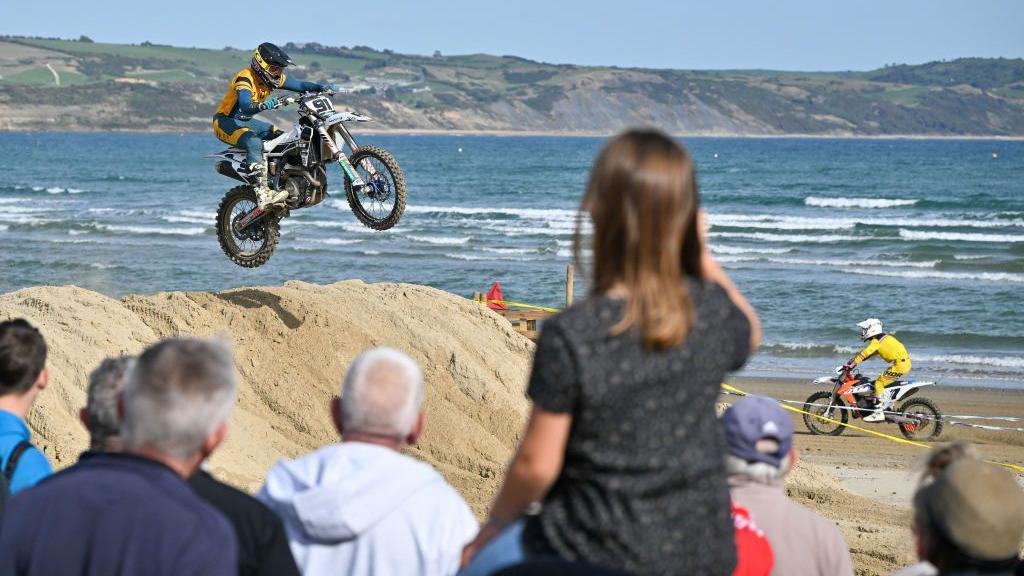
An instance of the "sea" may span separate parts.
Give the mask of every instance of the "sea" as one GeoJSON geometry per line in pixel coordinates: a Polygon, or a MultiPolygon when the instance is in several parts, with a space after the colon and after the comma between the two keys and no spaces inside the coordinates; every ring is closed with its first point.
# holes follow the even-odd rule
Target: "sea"
{"type": "MultiPolygon", "coordinates": [[[[222,254],[213,230],[215,207],[232,182],[214,172],[212,160],[203,157],[222,148],[211,134],[61,133],[0,133],[0,293],[41,285],[76,285],[112,296],[174,290],[220,290],[242,286],[277,285],[294,279],[325,284],[346,279],[426,284],[467,297],[500,281],[505,299],[553,308],[564,305],[566,265],[574,261],[572,246],[580,197],[602,138],[562,137],[355,134],[361,143],[387,147],[403,166],[409,185],[408,209],[397,227],[381,233],[363,227],[347,207],[338,170],[332,174],[332,198],[285,221],[280,247],[267,265],[253,270],[236,267],[222,254]]],[[[856,322],[875,316],[910,349],[914,377],[944,384],[1024,388],[1024,142],[994,140],[685,138],[695,159],[713,252],[760,313],[764,326],[763,348],[748,363],[742,375],[812,379],[851,357],[859,347],[856,322]]],[[[576,298],[586,296],[586,253],[576,277],[576,298]]],[[[881,371],[882,363],[871,360],[866,372],[881,371]]]]}

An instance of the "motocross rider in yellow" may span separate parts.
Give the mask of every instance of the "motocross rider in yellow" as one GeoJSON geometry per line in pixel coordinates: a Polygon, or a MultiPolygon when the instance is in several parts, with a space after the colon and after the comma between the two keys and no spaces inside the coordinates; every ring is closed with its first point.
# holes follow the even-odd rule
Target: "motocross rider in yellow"
{"type": "Polygon", "coordinates": [[[253,118],[255,114],[278,107],[278,101],[270,95],[276,88],[298,92],[310,92],[339,91],[340,87],[334,83],[326,85],[297,80],[284,74],[284,69],[294,63],[283,50],[271,43],[261,43],[255,51],[249,67],[239,72],[232,78],[229,89],[219,104],[213,119],[213,130],[218,139],[230,145],[247,150],[246,170],[254,185],[260,208],[264,209],[287,198],[287,191],[272,191],[267,184],[267,167],[264,161],[263,143],[278,136],[280,132],[272,124],[253,118]]]}
{"type": "Polygon", "coordinates": [[[864,422],[879,422],[884,420],[884,406],[882,401],[885,387],[907,374],[911,368],[911,363],[908,352],[903,344],[893,336],[884,332],[881,321],[875,318],[871,318],[857,324],[861,332],[861,339],[867,343],[864,349],[846,364],[846,368],[851,369],[861,362],[876,354],[891,365],[874,381],[876,408],[873,413],[864,418],[864,422]]]}

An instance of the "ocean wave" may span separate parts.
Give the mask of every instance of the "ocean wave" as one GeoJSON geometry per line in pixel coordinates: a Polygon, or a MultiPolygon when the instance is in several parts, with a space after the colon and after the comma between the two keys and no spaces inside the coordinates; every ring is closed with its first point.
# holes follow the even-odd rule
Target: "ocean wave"
{"type": "Polygon", "coordinates": [[[335,246],[342,246],[351,245],[363,242],[363,239],[350,239],[330,238],[325,239],[318,239],[313,241],[320,244],[335,246]]]}
{"type": "Polygon", "coordinates": [[[1024,235],[989,234],[977,233],[961,233],[906,230],[901,228],[899,231],[899,237],[906,240],[923,241],[931,240],[948,241],[981,242],[1008,243],[1024,242],[1024,235]]]}
{"type": "Polygon", "coordinates": [[[988,219],[940,218],[896,218],[879,216],[875,217],[815,217],[774,215],[732,214],[709,214],[708,219],[713,226],[761,229],[796,230],[816,230],[849,229],[859,226],[875,227],[940,228],[1001,228],[1024,227],[1024,219],[1002,220],[988,219]]]}
{"type": "Polygon", "coordinates": [[[710,224],[714,227],[725,227],[782,230],[821,230],[850,229],[854,228],[857,222],[840,220],[794,217],[771,217],[740,215],[709,215],[710,224]]]}
{"type": "Polygon", "coordinates": [[[468,243],[471,238],[469,237],[429,237],[410,235],[405,235],[406,238],[413,241],[436,245],[460,245],[468,243]]]}
{"type": "Polygon", "coordinates": [[[578,212],[574,210],[559,209],[553,208],[547,209],[533,208],[497,207],[432,206],[407,206],[406,213],[425,213],[470,215],[474,216],[483,215],[497,215],[512,216],[520,218],[559,221],[571,220],[575,221],[578,212]]]}
{"type": "Polygon", "coordinates": [[[853,274],[916,279],[958,280],[1015,283],[1024,283],[1024,274],[997,272],[965,272],[933,271],[913,270],[897,271],[857,268],[850,268],[845,271],[853,274]]]}
{"type": "Polygon", "coordinates": [[[359,252],[364,255],[370,256],[374,256],[381,255],[381,251],[375,250],[363,250],[359,252]]]}
{"type": "Polygon", "coordinates": [[[914,355],[912,360],[924,362],[932,362],[970,365],[1005,368],[1024,368],[1024,358],[1020,357],[996,357],[952,354],[954,355],[914,355]]]}
{"type": "Polygon", "coordinates": [[[306,220],[297,219],[293,221],[295,225],[304,226],[311,226],[319,228],[345,228],[346,224],[341,222],[334,221],[306,220]]]}
{"type": "Polygon", "coordinates": [[[3,232],[9,230],[9,226],[1,224],[0,225],[0,232],[3,232]]]}
{"type": "Polygon", "coordinates": [[[970,255],[954,254],[953,256],[954,260],[961,261],[971,261],[985,259],[991,257],[987,255],[970,255]]]}
{"type": "Polygon", "coordinates": [[[517,257],[507,255],[503,256],[497,255],[483,255],[467,253],[447,253],[443,256],[453,259],[467,261],[509,261],[520,262],[532,260],[531,258],[517,257]]]}
{"type": "Polygon", "coordinates": [[[753,232],[749,233],[743,232],[710,232],[710,236],[714,237],[731,238],[742,238],[772,242],[795,243],[823,243],[856,242],[870,240],[873,238],[866,237],[839,235],[822,235],[818,236],[806,235],[782,235],[766,233],[753,232]]]}
{"type": "Polygon", "coordinates": [[[795,249],[789,248],[749,248],[725,245],[711,245],[710,247],[713,253],[728,255],[755,254],[783,254],[792,252],[795,249]]]}
{"type": "Polygon", "coordinates": [[[86,190],[77,188],[67,187],[69,188],[55,186],[47,187],[37,186],[33,186],[32,190],[36,192],[40,192],[44,191],[50,194],[80,194],[86,192],[86,190]]]}
{"type": "Polygon", "coordinates": [[[94,224],[94,227],[98,229],[116,233],[120,233],[146,235],[171,235],[194,236],[202,235],[211,228],[205,227],[179,228],[173,228],[146,226],[132,226],[101,224],[94,224]]]}
{"type": "Polygon", "coordinates": [[[479,250],[491,253],[507,255],[515,255],[538,254],[539,250],[532,248],[502,248],[480,247],[479,250]]]}
{"type": "Polygon", "coordinates": [[[895,199],[873,198],[825,198],[812,196],[804,199],[805,205],[814,207],[837,208],[865,208],[874,209],[913,206],[919,202],[915,199],[895,199]]]}
{"type": "Polygon", "coordinates": [[[190,216],[179,216],[172,215],[168,216],[160,216],[165,221],[171,223],[202,224],[208,224],[212,225],[214,219],[210,217],[199,218],[190,216]]]}
{"type": "Polygon", "coordinates": [[[778,342],[776,343],[769,343],[762,346],[762,350],[766,352],[775,352],[784,355],[809,357],[826,355],[830,356],[837,355],[855,354],[858,350],[852,347],[846,346],[826,344],[795,342],[778,342]]]}

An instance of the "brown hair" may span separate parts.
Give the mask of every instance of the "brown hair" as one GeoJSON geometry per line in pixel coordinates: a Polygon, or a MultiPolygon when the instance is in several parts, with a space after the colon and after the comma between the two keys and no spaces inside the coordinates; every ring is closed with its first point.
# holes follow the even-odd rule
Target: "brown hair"
{"type": "Polygon", "coordinates": [[[27,321],[19,318],[0,323],[0,395],[20,395],[31,389],[44,369],[47,356],[47,344],[41,333],[27,321]]]}
{"type": "MultiPolygon", "coordinates": [[[[687,337],[695,320],[695,311],[690,299],[685,276],[700,277],[702,249],[697,220],[699,203],[695,173],[689,154],[681,145],[659,130],[630,130],[612,139],[600,153],[593,167],[579,214],[589,213],[593,222],[593,261],[592,294],[604,294],[620,283],[628,292],[628,301],[623,318],[611,331],[616,335],[638,326],[647,349],[666,349],[678,345],[687,337]]],[[[575,240],[576,260],[580,261],[581,231],[578,225],[575,240]]]]}

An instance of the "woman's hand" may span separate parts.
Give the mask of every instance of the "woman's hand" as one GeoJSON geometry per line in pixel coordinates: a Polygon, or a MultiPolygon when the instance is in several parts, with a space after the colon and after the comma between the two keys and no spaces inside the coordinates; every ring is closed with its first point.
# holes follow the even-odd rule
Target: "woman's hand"
{"type": "Polygon", "coordinates": [[[469,565],[473,558],[482,548],[499,534],[504,527],[502,523],[489,520],[481,529],[473,540],[464,546],[461,559],[460,570],[464,569],[469,565]]]}

